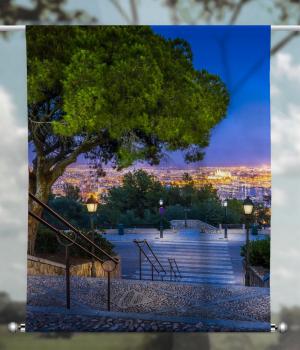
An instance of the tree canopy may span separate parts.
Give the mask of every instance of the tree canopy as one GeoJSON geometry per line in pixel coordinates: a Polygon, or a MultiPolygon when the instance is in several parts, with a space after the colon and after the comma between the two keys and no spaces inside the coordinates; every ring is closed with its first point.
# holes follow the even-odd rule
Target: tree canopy
{"type": "MultiPolygon", "coordinates": [[[[112,161],[119,166],[127,166],[137,159],[143,159],[157,165],[165,150],[185,150],[187,161],[196,161],[203,158],[203,148],[209,144],[210,131],[226,114],[229,98],[226,88],[220,78],[205,71],[197,71],[193,66],[191,49],[188,43],[180,39],[174,40],[167,40],[153,33],[149,27],[114,27],[30,27],[27,32],[28,52],[28,81],[29,115],[32,126],[31,139],[41,126],[34,122],[50,123],[47,134],[53,137],[44,137],[43,155],[52,160],[53,167],[65,157],[75,152],[73,159],[81,153],[97,150],[100,157],[112,161]],[[55,154],[59,147],[59,159],[55,154]],[[55,147],[58,137],[60,144],[55,147]]],[[[45,124],[43,128],[45,134],[45,124]]]]}
{"type": "MultiPolygon", "coordinates": [[[[74,163],[82,153],[97,167],[102,176],[102,165],[108,163],[117,168],[124,168],[138,160],[145,161],[152,165],[158,164],[167,151],[182,150],[188,163],[203,159],[204,149],[209,144],[210,132],[226,115],[229,99],[226,87],[220,78],[203,70],[199,71],[194,68],[191,48],[188,42],[181,39],[169,40],[155,34],[149,26],[138,27],[106,26],[101,27],[49,26],[33,26],[26,29],[27,40],[29,141],[31,148],[35,153],[32,170],[30,174],[30,191],[34,193],[43,201],[47,201],[53,184],[69,164],[74,163]]],[[[29,242],[34,242],[36,231],[36,225],[30,221],[29,242]]],[[[33,206],[32,211],[38,210],[33,206]]]]}
{"type": "MultiPolygon", "coordinates": [[[[164,186],[152,175],[143,170],[136,170],[125,175],[121,186],[115,187],[109,190],[108,194],[103,197],[104,203],[99,206],[98,217],[100,225],[114,226],[121,222],[127,226],[159,225],[159,199],[163,199],[165,210],[164,220],[167,227],[170,221],[175,219],[182,220],[185,218],[185,210],[188,208],[187,219],[198,219],[204,221],[213,225],[217,225],[224,222],[225,218],[224,208],[217,194],[217,190],[210,185],[205,185],[200,188],[196,188],[189,174],[184,174],[183,179],[188,180],[187,184],[181,187],[177,186],[164,186]]],[[[239,224],[243,218],[241,213],[242,209],[242,202],[234,199],[228,200],[228,222],[232,224],[239,224]]]]}

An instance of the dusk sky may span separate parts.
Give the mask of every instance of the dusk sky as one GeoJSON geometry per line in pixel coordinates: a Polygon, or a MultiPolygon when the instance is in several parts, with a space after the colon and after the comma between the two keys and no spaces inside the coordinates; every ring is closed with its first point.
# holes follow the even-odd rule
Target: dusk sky
{"type": "MultiPolygon", "coordinates": [[[[155,32],[167,38],[183,38],[189,42],[192,49],[194,66],[198,69],[205,69],[209,72],[220,76],[227,86],[230,93],[230,103],[227,116],[222,122],[218,124],[212,132],[210,144],[205,150],[205,157],[203,161],[194,165],[213,166],[256,165],[269,165],[271,156],[270,135],[270,28],[266,26],[151,26],[155,32]]],[[[167,161],[163,161],[162,165],[184,166],[184,160],[181,152],[168,153],[167,161]]],[[[78,162],[85,162],[84,156],[79,156],[78,162]]],[[[33,153],[30,152],[30,163],[32,160],[33,153]]]]}
{"type": "MultiPolygon", "coordinates": [[[[203,161],[197,164],[208,165],[255,165],[270,164],[270,77],[270,30],[268,26],[255,27],[251,26],[153,26],[153,31],[167,38],[182,38],[188,41],[192,47],[194,64],[197,69],[205,69],[209,72],[220,76],[227,86],[231,99],[227,117],[213,130],[210,145],[206,150],[206,155],[203,161]]],[[[172,154],[173,162],[183,166],[184,162],[180,153],[172,154]]]]}

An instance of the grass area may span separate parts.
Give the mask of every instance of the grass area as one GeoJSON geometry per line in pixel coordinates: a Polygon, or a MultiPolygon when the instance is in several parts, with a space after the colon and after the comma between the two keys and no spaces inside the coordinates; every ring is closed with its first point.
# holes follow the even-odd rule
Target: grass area
{"type": "Polygon", "coordinates": [[[221,333],[219,334],[214,334],[210,335],[211,350],[257,350],[255,349],[264,350],[268,350],[272,344],[277,344],[278,338],[278,333],[221,333]]]}
{"type": "MultiPolygon", "coordinates": [[[[150,339],[156,336],[155,334],[141,334],[107,333],[103,334],[95,333],[74,333],[71,338],[64,339],[62,338],[44,338],[39,333],[16,334],[12,334],[7,331],[6,326],[0,326],[0,350],[22,350],[26,349],[35,350],[73,350],[92,349],[96,348],[102,350],[127,350],[148,349],[150,345],[146,345],[150,339]]],[[[268,350],[272,344],[277,344],[278,334],[274,333],[209,333],[210,350],[257,350],[268,350]]],[[[175,337],[174,349],[179,350],[185,348],[186,343],[182,337],[190,337],[192,334],[181,334],[178,339],[178,333],[175,337]]],[[[196,349],[197,347],[197,337],[194,333],[193,341],[196,349]]]]}
{"type": "Polygon", "coordinates": [[[103,350],[129,350],[142,349],[147,340],[151,335],[136,334],[108,333],[107,334],[91,333],[74,334],[71,338],[67,339],[59,338],[44,338],[39,334],[30,333],[24,334],[19,333],[15,334],[8,333],[6,326],[0,326],[0,350],[22,350],[26,349],[35,350],[74,350],[91,349],[95,348],[103,350]]]}

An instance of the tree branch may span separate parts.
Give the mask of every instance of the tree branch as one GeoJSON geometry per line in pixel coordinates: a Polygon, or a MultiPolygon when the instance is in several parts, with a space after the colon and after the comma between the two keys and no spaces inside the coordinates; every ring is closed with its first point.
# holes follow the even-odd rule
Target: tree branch
{"type": "Polygon", "coordinates": [[[281,40],[271,48],[271,55],[273,55],[275,54],[287,44],[293,39],[299,35],[300,33],[300,32],[296,31],[292,32],[291,32],[288,34],[281,40]]]}
{"type": "Polygon", "coordinates": [[[132,17],[132,24],[138,24],[139,22],[138,14],[137,9],[137,5],[136,0],[130,0],[131,9],[132,17]]]}
{"type": "Polygon", "coordinates": [[[96,147],[99,142],[99,138],[95,137],[85,141],[79,146],[66,158],[60,161],[55,164],[51,171],[51,178],[53,182],[60,176],[62,175],[66,167],[71,164],[75,162],[77,158],[80,154],[85,153],[96,147]]]}
{"type": "Polygon", "coordinates": [[[238,4],[237,4],[229,22],[230,24],[234,24],[236,21],[244,5],[248,2],[253,1],[251,0],[240,0],[238,4]]]}
{"type": "Polygon", "coordinates": [[[131,22],[131,20],[120,4],[118,0],[111,0],[111,3],[115,6],[119,13],[125,20],[129,25],[131,22]]]}

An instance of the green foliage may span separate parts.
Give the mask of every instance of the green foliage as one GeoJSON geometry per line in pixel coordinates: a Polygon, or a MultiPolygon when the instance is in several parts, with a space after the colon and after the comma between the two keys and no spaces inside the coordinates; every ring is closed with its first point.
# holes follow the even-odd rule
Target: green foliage
{"type": "Polygon", "coordinates": [[[227,213],[227,223],[244,223],[245,218],[244,220],[245,215],[244,214],[243,205],[242,201],[235,199],[228,199],[227,202],[228,202],[227,213]]]}
{"type": "MultiPolygon", "coordinates": [[[[49,201],[48,205],[64,218],[75,227],[80,229],[82,233],[91,238],[90,225],[90,218],[85,206],[85,205],[70,198],[64,197],[60,197],[56,198],[52,197],[49,201]]],[[[63,254],[64,248],[59,243],[56,237],[56,234],[41,224],[39,227],[36,240],[36,245],[35,249],[36,253],[49,254],[63,254]]],[[[101,235],[95,233],[95,243],[108,253],[108,254],[113,255],[113,245],[101,235]]],[[[45,212],[44,219],[55,227],[61,230],[68,230],[70,229],[52,216],[45,212]]],[[[89,255],[76,246],[72,246],[70,255],[82,258],[89,258],[89,255]]],[[[92,248],[83,240],[79,238],[78,242],[88,249],[92,248]]],[[[98,231],[101,227],[98,223],[98,218],[95,217],[96,224],[95,227],[98,231]]],[[[74,239],[74,235],[70,233],[65,233],[68,234],[74,239]]],[[[98,256],[105,257],[99,252],[98,256]]]]}
{"type": "MultiPolygon", "coordinates": [[[[215,226],[224,221],[225,212],[217,195],[217,191],[210,185],[206,185],[199,189],[195,188],[192,180],[186,185],[182,187],[173,186],[165,187],[160,184],[155,177],[142,170],[139,170],[134,172],[130,172],[125,175],[123,184],[110,190],[107,197],[103,198],[105,204],[101,205],[98,212],[98,222],[108,226],[115,226],[119,223],[123,223],[126,227],[139,226],[147,226],[158,227],[160,222],[160,216],[158,212],[159,202],[160,197],[164,200],[165,213],[163,218],[164,226],[168,228],[168,222],[174,219],[183,220],[185,217],[185,210],[188,209],[187,216],[188,219],[200,219],[215,226]]],[[[240,223],[242,206],[240,201],[234,200],[230,200],[229,209],[231,223],[240,223]]]]}
{"type": "Polygon", "coordinates": [[[199,71],[193,68],[191,46],[183,39],[167,40],[155,34],[149,26],[136,26],[66,27],[33,26],[27,29],[28,61],[28,86],[29,114],[32,119],[37,119],[39,108],[42,115],[47,113],[47,121],[52,122],[53,130],[49,129],[48,134],[53,132],[60,137],[68,137],[69,147],[73,147],[73,142],[81,144],[89,138],[106,135],[108,143],[106,147],[99,141],[89,143],[82,153],[89,152],[99,146],[103,148],[113,146],[113,151],[109,153],[109,158],[122,168],[139,159],[144,159],[152,163],[158,164],[164,150],[186,150],[186,161],[197,161],[203,158],[203,148],[209,144],[210,130],[225,117],[229,100],[227,89],[220,78],[205,71],[199,71]]]}
{"type": "MultiPolygon", "coordinates": [[[[25,316],[25,303],[21,302],[12,301],[7,293],[5,292],[0,291],[0,324],[5,324],[7,328],[8,323],[13,321],[16,322],[21,323],[19,322],[24,322],[25,316]]],[[[2,349],[1,346],[1,342],[0,345],[0,349],[2,349]]],[[[0,335],[0,339],[2,339],[1,337],[0,335]]]]}
{"type": "MultiPolygon", "coordinates": [[[[73,199],[69,197],[60,197],[49,200],[49,206],[60,215],[73,225],[78,228],[85,228],[89,227],[89,215],[84,204],[73,199]]],[[[57,227],[61,229],[68,229],[51,215],[45,212],[44,216],[48,222],[53,224],[57,227]]]]}
{"type": "MultiPolygon", "coordinates": [[[[48,229],[40,225],[37,236],[36,245],[36,254],[51,254],[55,255],[59,254],[64,254],[64,248],[58,241],[55,233],[48,229]]],[[[107,253],[111,255],[115,255],[115,252],[113,250],[113,245],[106,238],[99,234],[95,234],[95,243],[103,249],[107,253]]],[[[90,258],[90,255],[77,246],[73,245],[70,252],[72,257],[83,258],[90,258]]],[[[84,247],[91,251],[91,247],[85,240],[81,238],[77,238],[77,242],[81,244],[84,247]]],[[[91,231],[86,230],[81,232],[91,239],[92,235],[91,231]]],[[[101,258],[105,258],[105,255],[100,252],[96,250],[97,255],[101,258]]],[[[70,235],[74,240],[74,234],[65,232],[66,235],[70,235]]]]}
{"type": "Polygon", "coordinates": [[[216,226],[220,223],[221,223],[224,218],[224,212],[222,207],[219,201],[213,200],[209,200],[205,201],[200,201],[196,204],[192,206],[191,211],[189,214],[191,219],[199,219],[203,221],[212,225],[216,226]]]}
{"type": "MultiPolygon", "coordinates": [[[[114,256],[115,254],[114,250],[113,249],[114,245],[111,243],[104,237],[101,234],[95,233],[94,240],[95,244],[96,244],[109,255],[114,256]]],[[[72,256],[74,256],[82,258],[90,258],[90,255],[81,250],[80,248],[76,246],[72,246],[71,251],[72,256]]],[[[78,242],[85,247],[90,250],[91,246],[84,241],[85,240],[78,238],[78,242]]],[[[100,252],[99,250],[95,249],[95,254],[99,257],[105,259],[106,259],[105,255],[100,252]]],[[[90,239],[92,239],[92,231],[89,230],[89,231],[82,232],[90,239]]]]}
{"type": "MultiPolygon", "coordinates": [[[[179,204],[175,204],[177,205],[172,205],[167,207],[166,210],[165,215],[166,217],[169,221],[174,220],[184,220],[185,216],[185,215],[184,211],[185,207],[179,204]]],[[[187,218],[191,218],[190,214],[187,218]]]]}
{"type": "Polygon", "coordinates": [[[77,201],[79,201],[81,199],[80,196],[80,188],[76,186],[71,185],[73,184],[66,183],[64,186],[65,197],[72,200],[77,201]]]}
{"type": "Polygon", "coordinates": [[[271,217],[271,213],[269,208],[265,208],[262,203],[255,207],[255,218],[259,225],[261,226],[265,225],[269,226],[270,225],[271,217]]]}
{"type": "MultiPolygon", "coordinates": [[[[103,164],[109,163],[118,169],[126,167],[141,159],[151,164],[159,164],[166,151],[180,150],[184,153],[186,162],[194,162],[202,159],[204,155],[204,148],[208,146],[211,131],[226,115],[229,102],[229,95],[225,85],[219,77],[202,70],[196,70],[193,65],[191,48],[187,41],[180,39],[168,40],[154,33],[150,26],[79,26],[31,26],[26,29],[27,51],[29,141],[36,154],[30,174],[30,191],[38,196],[41,201],[47,201],[53,184],[63,173],[68,165],[73,164],[82,153],[101,171],[103,164]]],[[[30,224],[29,231],[28,250],[33,254],[37,227],[30,224]]],[[[143,216],[142,210],[137,208],[139,215],[143,216]]]]}
{"type": "Polygon", "coordinates": [[[91,16],[83,9],[79,7],[72,11],[67,5],[68,5],[69,0],[34,0],[30,2],[26,1],[10,0],[6,0],[0,2],[0,23],[6,25],[11,25],[19,23],[26,24],[37,22],[58,24],[58,22],[65,23],[82,23],[87,24],[96,22],[96,18],[91,16]]]}
{"type": "Polygon", "coordinates": [[[109,191],[109,195],[106,199],[107,205],[111,208],[116,209],[122,213],[124,213],[131,209],[133,215],[142,219],[144,218],[145,213],[145,209],[149,209],[151,214],[157,213],[159,200],[163,195],[163,187],[158,180],[156,180],[153,176],[142,170],[139,170],[134,172],[130,172],[125,175],[122,186],[113,188],[109,191]]]}
{"type": "MultiPolygon", "coordinates": [[[[257,240],[249,242],[249,253],[250,265],[255,266],[261,266],[269,269],[270,267],[270,240],[268,237],[267,239],[261,240],[257,240]]],[[[241,256],[245,256],[246,252],[246,245],[244,245],[241,249],[241,256]]]]}
{"type": "Polygon", "coordinates": [[[56,254],[59,250],[59,244],[55,234],[49,229],[42,225],[40,225],[37,234],[35,251],[38,255],[39,253],[46,254],[56,254]]]}

